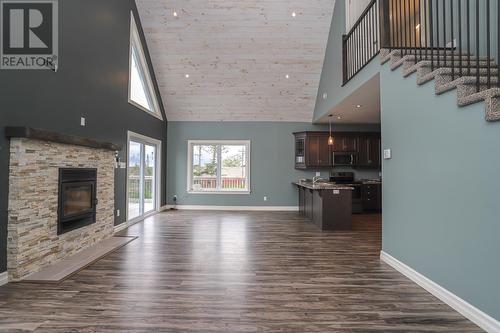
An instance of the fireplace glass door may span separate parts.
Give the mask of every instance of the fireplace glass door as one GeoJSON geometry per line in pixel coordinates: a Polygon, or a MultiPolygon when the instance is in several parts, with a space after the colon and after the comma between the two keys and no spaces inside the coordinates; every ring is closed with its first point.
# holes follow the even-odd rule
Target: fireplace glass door
{"type": "Polygon", "coordinates": [[[141,138],[134,138],[129,141],[128,174],[128,220],[135,219],[157,210],[157,195],[158,173],[157,168],[158,156],[158,145],[141,138]]]}

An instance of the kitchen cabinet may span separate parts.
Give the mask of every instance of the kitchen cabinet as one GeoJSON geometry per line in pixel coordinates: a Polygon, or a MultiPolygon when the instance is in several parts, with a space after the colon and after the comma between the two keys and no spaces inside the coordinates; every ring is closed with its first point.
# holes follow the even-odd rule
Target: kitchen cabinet
{"type": "Polygon", "coordinates": [[[371,183],[367,184],[362,184],[362,205],[364,211],[376,211],[378,212],[382,210],[382,183],[371,183]]]}
{"type": "Polygon", "coordinates": [[[321,133],[323,134],[315,134],[309,135],[306,141],[307,143],[307,165],[311,166],[322,167],[328,167],[332,165],[331,158],[331,149],[328,143],[328,134],[321,133]]]}
{"type": "Polygon", "coordinates": [[[358,139],[356,135],[355,134],[347,133],[344,134],[340,133],[338,134],[334,134],[334,140],[333,151],[336,152],[356,152],[357,150],[358,143],[358,139]]]}
{"type": "Polygon", "coordinates": [[[381,140],[379,134],[367,134],[359,137],[359,143],[357,167],[362,168],[380,168],[381,164],[381,140]]]}
{"type": "Polygon", "coordinates": [[[333,153],[351,153],[355,155],[355,161],[354,168],[368,168],[379,169],[381,164],[381,156],[380,133],[350,132],[333,132],[334,141],[334,145],[329,147],[328,142],[329,132],[314,132],[302,132],[294,133],[295,139],[295,169],[316,169],[333,167],[333,153]]]}

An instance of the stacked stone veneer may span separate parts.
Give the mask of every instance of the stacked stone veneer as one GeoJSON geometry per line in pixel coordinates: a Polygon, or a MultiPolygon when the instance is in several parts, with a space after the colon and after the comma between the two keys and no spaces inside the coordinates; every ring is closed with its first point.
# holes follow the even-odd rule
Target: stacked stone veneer
{"type": "Polygon", "coordinates": [[[111,151],[22,138],[12,138],[10,146],[8,229],[8,272],[10,281],[20,280],[48,265],[74,254],[112,235],[114,226],[114,163],[115,153],[111,151]],[[58,187],[59,167],[85,168],[97,168],[97,204],[96,223],[57,236],[58,187]]]}

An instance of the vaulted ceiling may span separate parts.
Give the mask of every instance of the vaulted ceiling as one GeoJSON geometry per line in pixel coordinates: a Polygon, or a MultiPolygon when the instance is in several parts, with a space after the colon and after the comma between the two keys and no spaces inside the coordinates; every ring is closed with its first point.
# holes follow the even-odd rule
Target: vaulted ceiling
{"type": "Polygon", "coordinates": [[[316,99],[335,0],[136,0],[158,82],[169,121],[311,121],[316,99]]]}

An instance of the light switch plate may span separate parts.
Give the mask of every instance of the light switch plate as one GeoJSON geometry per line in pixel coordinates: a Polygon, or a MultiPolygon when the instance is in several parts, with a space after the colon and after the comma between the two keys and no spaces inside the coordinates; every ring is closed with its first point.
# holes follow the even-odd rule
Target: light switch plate
{"type": "Polygon", "coordinates": [[[86,126],[86,118],[85,117],[81,117],[81,123],[80,121],[81,126],[86,126]]]}
{"type": "Polygon", "coordinates": [[[316,172],[316,177],[320,177],[321,176],[321,172],[316,172]]]}
{"type": "Polygon", "coordinates": [[[333,190],[333,194],[335,195],[339,195],[340,194],[340,190],[333,190]]]}
{"type": "Polygon", "coordinates": [[[385,160],[391,159],[392,158],[392,154],[391,149],[384,149],[383,156],[385,160]]]}

